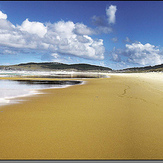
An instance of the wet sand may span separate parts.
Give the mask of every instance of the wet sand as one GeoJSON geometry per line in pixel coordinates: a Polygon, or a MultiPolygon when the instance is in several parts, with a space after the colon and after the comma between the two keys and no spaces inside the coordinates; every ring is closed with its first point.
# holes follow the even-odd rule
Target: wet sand
{"type": "Polygon", "coordinates": [[[7,106],[0,107],[0,159],[14,160],[16,159],[31,160],[48,159],[74,160],[119,160],[127,159],[131,160],[150,159],[163,159],[163,91],[162,82],[158,82],[153,80],[134,76],[129,77],[125,75],[120,76],[111,74],[111,78],[87,79],[82,79],[88,83],[81,85],[77,85],[61,89],[51,89],[43,90],[45,94],[23,98],[25,101],[21,103],[7,106]]]}

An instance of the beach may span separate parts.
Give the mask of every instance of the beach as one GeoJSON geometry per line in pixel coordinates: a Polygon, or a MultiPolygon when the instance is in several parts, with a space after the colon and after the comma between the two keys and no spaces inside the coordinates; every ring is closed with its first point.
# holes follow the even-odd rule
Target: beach
{"type": "MultiPolygon", "coordinates": [[[[22,97],[23,102],[0,107],[0,160],[124,160],[163,159],[163,88],[162,73],[132,74],[115,74],[109,73],[110,78],[102,78],[80,79],[86,83],[81,85],[76,85],[61,89],[46,89],[42,90],[43,94],[39,94],[34,96],[22,97]]],[[[56,79],[46,79],[49,80],[58,80],[56,79]]],[[[37,80],[47,80],[41,79],[37,78],[37,80]]]]}

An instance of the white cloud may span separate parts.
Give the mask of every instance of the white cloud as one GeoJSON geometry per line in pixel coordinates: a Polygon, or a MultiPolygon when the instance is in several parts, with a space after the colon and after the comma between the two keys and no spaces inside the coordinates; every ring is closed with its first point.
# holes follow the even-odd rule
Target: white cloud
{"type": "Polygon", "coordinates": [[[46,54],[42,55],[41,60],[46,61],[50,61],[63,63],[70,64],[76,62],[77,63],[80,61],[76,60],[78,59],[72,58],[69,56],[64,55],[60,55],[57,53],[53,53],[49,54],[46,54]]]}
{"type": "Polygon", "coordinates": [[[60,56],[56,53],[53,53],[50,55],[56,59],[60,56]]]}
{"type": "Polygon", "coordinates": [[[1,10],[0,13],[0,19],[7,19],[7,15],[3,13],[2,12],[1,10]]]}
{"type": "Polygon", "coordinates": [[[112,32],[113,30],[110,25],[112,22],[114,25],[115,21],[115,13],[117,9],[116,10],[116,6],[112,6],[112,5],[108,8],[106,8],[106,14],[108,17],[108,19],[104,18],[106,17],[98,16],[94,15],[92,18],[92,23],[96,26],[98,26],[94,29],[93,34],[99,34],[103,33],[107,34],[112,32]],[[109,26],[108,24],[109,22],[109,26]]]}
{"type": "MultiPolygon", "coordinates": [[[[67,22],[61,21],[58,22],[53,24],[48,24],[47,27],[48,31],[46,35],[44,40],[45,40],[47,44],[50,44],[49,49],[52,51],[54,51],[61,54],[67,54],[85,58],[96,59],[102,59],[104,58],[104,54],[105,49],[103,45],[103,41],[100,39],[94,40],[89,36],[86,34],[90,34],[86,31],[82,31],[84,32],[79,34],[79,33],[75,31],[76,27],[76,24],[70,21],[67,22]]],[[[79,30],[79,27],[86,29],[88,28],[84,25],[78,24],[77,23],[77,27],[79,30]]]]}
{"type": "Polygon", "coordinates": [[[160,50],[156,47],[155,46],[148,43],[144,44],[144,45],[139,42],[140,43],[132,43],[131,45],[127,44],[126,45],[126,52],[129,56],[128,61],[130,62],[137,63],[144,66],[145,65],[152,65],[161,64],[163,61],[163,57],[160,53],[160,50]]]}
{"type": "Polygon", "coordinates": [[[107,8],[106,9],[106,14],[108,17],[108,23],[110,24],[114,24],[116,19],[115,14],[117,10],[117,7],[113,5],[111,5],[107,8]]]}
{"type": "Polygon", "coordinates": [[[96,31],[96,34],[104,33],[107,34],[112,32],[112,28],[108,27],[97,27],[95,31],[96,31]]]}
{"type": "Polygon", "coordinates": [[[13,30],[11,29],[16,27],[15,26],[7,20],[5,19],[0,19],[0,29],[3,30],[13,30]]]}
{"type": "MultiPolygon", "coordinates": [[[[72,37],[73,33],[73,31],[75,28],[75,24],[71,21],[66,22],[62,21],[59,21],[59,22],[52,24],[52,28],[51,29],[49,27],[49,31],[50,29],[53,33],[54,31],[57,35],[58,33],[58,36],[69,38],[72,37]]],[[[59,37],[58,38],[59,40],[59,37]]]]}
{"type": "Polygon", "coordinates": [[[163,63],[163,52],[157,47],[148,43],[144,44],[137,42],[138,43],[126,44],[126,45],[125,49],[113,49],[113,51],[111,53],[112,56],[114,61],[121,61],[119,58],[123,58],[122,62],[123,61],[126,63],[139,64],[137,65],[143,66],[152,65],[150,66],[161,64],[163,63]]]}
{"type": "MultiPolygon", "coordinates": [[[[61,63],[65,62],[65,59],[62,55],[62,57],[58,54],[57,53],[54,53],[50,54],[51,58],[50,56],[51,60],[51,61],[56,62],[61,62],[61,63]]],[[[68,59],[67,60],[68,62],[68,59]]]]}
{"type": "Polygon", "coordinates": [[[17,27],[22,31],[25,31],[31,34],[36,34],[40,37],[45,37],[43,36],[47,33],[47,29],[42,23],[38,22],[31,22],[27,19],[21,24],[23,25],[17,27]]]}
{"type": "MultiPolygon", "coordinates": [[[[55,54],[60,54],[77,56],[83,58],[95,59],[99,60],[104,59],[104,55],[105,49],[103,45],[103,39],[93,39],[89,36],[91,33],[91,29],[86,26],[87,25],[76,23],[76,24],[71,21],[60,21],[52,24],[50,23],[45,24],[38,22],[31,22],[27,19],[20,25],[15,26],[9,21],[4,19],[0,19],[0,46],[6,47],[9,51],[11,47],[11,49],[17,51],[25,51],[34,50],[38,52],[42,52],[44,51],[49,52],[55,54]]],[[[57,55],[50,55],[56,60],[57,55]]]]}
{"type": "Polygon", "coordinates": [[[103,33],[107,34],[111,32],[112,32],[112,28],[111,27],[103,26],[98,26],[98,27],[94,29],[90,28],[85,25],[80,23],[76,23],[75,26],[74,32],[78,35],[93,35],[93,34],[97,35],[103,33]]]}
{"type": "Polygon", "coordinates": [[[82,35],[90,35],[95,34],[94,30],[90,28],[89,28],[85,25],[80,23],[76,23],[75,26],[75,33],[82,35]]]}

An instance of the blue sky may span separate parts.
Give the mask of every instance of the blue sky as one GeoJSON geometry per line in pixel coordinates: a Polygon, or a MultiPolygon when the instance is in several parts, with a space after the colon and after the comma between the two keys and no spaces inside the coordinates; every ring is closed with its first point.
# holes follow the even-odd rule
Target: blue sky
{"type": "Polygon", "coordinates": [[[89,1],[20,1],[0,1],[0,65],[6,65],[30,62],[60,62],[69,64],[76,63],[86,63],[104,66],[114,69],[119,69],[131,67],[137,67],[161,64],[163,63],[163,2],[161,1],[89,1]]]}

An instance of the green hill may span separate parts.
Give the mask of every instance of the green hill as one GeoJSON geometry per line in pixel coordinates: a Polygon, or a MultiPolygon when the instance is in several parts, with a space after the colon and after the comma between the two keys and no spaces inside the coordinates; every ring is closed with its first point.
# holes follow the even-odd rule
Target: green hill
{"type": "Polygon", "coordinates": [[[0,70],[15,70],[20,71],[18,70],[31,71],[55,71],[59,70],[70,71],[81,71],[85,72],[89,71],[100,72],[98,71],[107,72],[111,71],[114,72],[129,72],[133,73],[146,72],[163,72],[163,64],[152,66],[140,67],[136,67],[119,70],[113,70],[110,68],[101,66],[86,64],[66,64],[55,62],[47,62],[37,63],[32,62],[28,63],[24,63],[15,65],[4,66],[0,66],[0,70]]]}
{"type": "Polygon", "coordinates": [[[121,71],[126,72],[138,72],[136,73],[143,72],[163,72],[163,64],[161,64],[159,65],[151,66],[141,67],[127,68],[128,69],[118,70],[120,71],[123,72],[121,71]]]}
{"type": "Polygon", "coordinates": [[[33,62],[29,63],[25,63],[16,65],[4,66],[0,66],[0,69],[7,70],[29,70],[27,71],[34,70],[41,70],[45,71],[58,70],[66,70],[83,71],[111,71],[112,69],[110,68],[99,66],[87,64],[66,64],[55,62],[50,62],[36,63],[33,62]]]}

